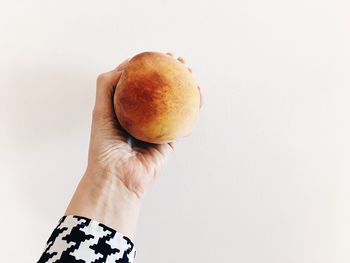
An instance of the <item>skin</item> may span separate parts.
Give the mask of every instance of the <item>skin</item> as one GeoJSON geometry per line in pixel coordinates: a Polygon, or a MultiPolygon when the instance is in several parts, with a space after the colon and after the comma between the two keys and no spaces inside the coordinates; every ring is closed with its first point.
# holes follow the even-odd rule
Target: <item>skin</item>
{"type": "MultiPolygon", "coordinates": [[[[160,175],[161,171],[175,147],[175,141],[162,144],[153,144],[140,141],[130,136],[121,126],[115,114],[113,106],[113,95],[123,70],[129,61],[127,60],[113,70],[99,75],[97,79],[96,98],[92,116],[92,122],[87,167],[66,210],[64,215],[80,215],[96,220],[116,230],[133,240],[142,201],[151,183],[160,175]]],[[[178,58],[180,62],[184,63],[184,59],[178,58]]]]}

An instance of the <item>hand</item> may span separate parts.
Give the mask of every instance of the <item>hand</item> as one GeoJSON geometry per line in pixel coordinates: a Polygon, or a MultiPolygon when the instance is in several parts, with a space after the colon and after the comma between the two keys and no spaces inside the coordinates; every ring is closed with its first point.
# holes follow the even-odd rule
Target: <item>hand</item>
{"type": "MultiPolygon", "coordinates": [[[[175,142],[160,144],[154,144],[145,142],[138,140],[127,133],[121,126],[115,114],[113,104],[113,97],[115,88],[120,78],[122,71],[129,61],[125,61],[114,70],[99,75],[97,81],[96,100],[93,112],[91,137],[90,142],[88,164],[87,171],[93,171],[94,176],[109,176],[121,181],[130,192],[141,199],[151,183],[160,173],[162,168],[166,163],[170,154],[174,150],[175,142]]],[[[178,58],[180,62],[184,63],[184,59],[178,58]]]]}
{"type": "Polygon", "coordinates": [[[65,215],[81,215],[98,221],[117,230],[128,237],[133,238],[136,228],[142,198],[152,181],[159,175],[161,170],[175,146],[175,142],[161,144],[153,144],[137,140],[127,133],[120,125],[114,111],[113,102],[114,90],[128,61],[126,61],[113,70],[102,74],[97,78],[96,101],[93,111],[91,133],[87,168],[66,210],[65,215]]]}

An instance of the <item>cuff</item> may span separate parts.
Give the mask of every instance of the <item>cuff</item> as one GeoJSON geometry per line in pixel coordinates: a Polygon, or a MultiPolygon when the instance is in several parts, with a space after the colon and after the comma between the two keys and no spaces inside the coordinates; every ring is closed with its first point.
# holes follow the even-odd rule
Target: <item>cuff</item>
{"type": "Polygon", "coordinates": [[[81,216],[72,215],[68,215],[62,217],[47,242],[45,250],[37,263],[66,262],[77,262],[81,263],[104,262],[133,263],[136,255],[135,247],[133,243],[129,238],[109,227],[92,219],[81,216]]]}

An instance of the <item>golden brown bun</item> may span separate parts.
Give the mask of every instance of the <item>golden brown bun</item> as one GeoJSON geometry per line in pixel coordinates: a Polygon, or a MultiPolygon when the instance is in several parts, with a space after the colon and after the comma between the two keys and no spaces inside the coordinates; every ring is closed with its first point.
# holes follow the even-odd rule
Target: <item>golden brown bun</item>
{"type": "Polygon", "coordinates": [[[124,70],[116,88],[114,99],[114,106],[117,117],[122,127],[130,134],[134,137],[140,140],[153,143],[166,143],[190,134],[198,116],[200,105],[200,94],[196,84],[191,74],[185,65],[168,55],[156,52],[143,52],[133,57],[129,62],[124,70]]]}

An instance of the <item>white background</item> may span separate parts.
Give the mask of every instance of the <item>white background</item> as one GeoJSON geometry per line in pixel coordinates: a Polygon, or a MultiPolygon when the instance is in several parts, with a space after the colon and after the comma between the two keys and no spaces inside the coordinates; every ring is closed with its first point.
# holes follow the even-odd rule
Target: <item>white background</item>
{"type": "Polygon", "coordinates": [[[327,0],[165,1],[42,1],[0,1],[0,109],[1,239],[1,262],[35,262],[43,250],[46,241],[64,211],[85,168],[96,77],[99,73],[112,69],[124,59],[142,51],[171,51],[186,58],[202,88],[204,105],[192,136],[181,141],[162,175],[151,188],[143,205],[136,239],[138,263],[167,262],[303,263],[350,262],[350,119],[350,5],[349,1],[327,0]]]}

